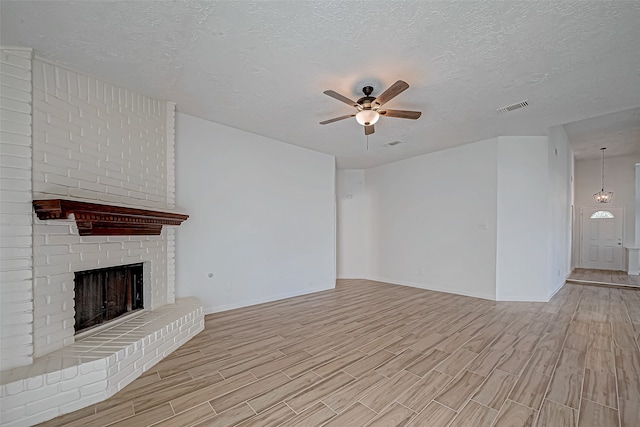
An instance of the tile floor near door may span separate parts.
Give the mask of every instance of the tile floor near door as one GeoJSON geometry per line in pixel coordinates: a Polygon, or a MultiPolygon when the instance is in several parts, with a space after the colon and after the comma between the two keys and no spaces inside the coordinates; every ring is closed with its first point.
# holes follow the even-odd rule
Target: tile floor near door
{"type": "Polygon", "coordinates": [[[337,289],[207,316],[206,330],[112,398],[91,407],[51,420],[45,426],[235,426],[386,426],[469,427],[477,426],[640,427],[640,290],[566,284],[549,303],[518,303],[498,302],[366,281],[339,281],[337,289]]]}
{"type": "Polygon", "coordinates": [[[573,270],[573,271],[567,280],[572,282],[616,285],[633,286],[640,287],[640,275],[630,275],[623,271],[588,269],[583,269],[579,268],[573,270]]]}

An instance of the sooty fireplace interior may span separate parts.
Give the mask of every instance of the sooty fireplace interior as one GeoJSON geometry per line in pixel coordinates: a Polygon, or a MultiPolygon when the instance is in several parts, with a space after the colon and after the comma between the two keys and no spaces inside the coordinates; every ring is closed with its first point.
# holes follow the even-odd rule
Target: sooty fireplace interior
{"type": "Polygon", "coordinates": [[[76,272],[74,281],[75,285],[75,329],[76,333],[107,322],[132,311],[143,308],[143,263],[106,268],[76,272]]]}

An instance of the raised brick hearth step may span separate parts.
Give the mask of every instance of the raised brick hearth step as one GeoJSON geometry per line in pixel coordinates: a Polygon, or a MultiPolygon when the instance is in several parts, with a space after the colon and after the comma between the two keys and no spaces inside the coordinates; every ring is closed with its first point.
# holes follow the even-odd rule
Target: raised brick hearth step
{"type": "Polygon", "coordinates": [[[1,372],[0,418],[3,426],[29,426],[90,405],[112,396],[172,352],[204,329],[204,316],[202,306],[196,298],[185,298],[155,310],[143,312],[111,327],[81,339],[70,345],[38,359],[31,365],[1,372]]]}

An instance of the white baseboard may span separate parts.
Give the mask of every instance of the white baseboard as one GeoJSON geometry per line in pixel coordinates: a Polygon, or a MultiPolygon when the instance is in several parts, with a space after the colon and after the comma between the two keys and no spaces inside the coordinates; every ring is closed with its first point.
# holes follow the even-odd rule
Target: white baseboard
{"type": "Polygon", "coordinates": [[[462,290],[443,287],[431,286],[426,284],[413,282],[402,281],[379,277],[368,277],[365,279],[375,281],[404,286],[408,286],[416,288],[460,295],[485,299],[493,301],[508,302],[548,302],[564,285],[566,279],[571,274],[569,273],[562,282],[562,284],[555,290],[551,294],[548,298],[541,297],[537,296],[512,298],[511,297],[503,298],[499,298],[493,295],[477,292],[471,292],[462,290]]]}
{"type": "Polygon", "coordinates": [[[525,296],[523,297],[513,297],[497,298],[496,301],[503,302],[549,302],[549,299],[537,297],[529,297],[525,296]]]}
{"type": "Polygon", "coordinates": [[[550,301],[565,285],[567,280],[574,270],[572,268],[564,277],[560,283],[559,281],[558,287],[557,285],[556,289],[549,293],[548,298],[546,302],[550,301]]]}
{"type": "Polygon", "coordinates": [[[559,286],[546,297],[532,296],[507,297],[496,298],[496,301],[505,302],[541,302],[546,303],[550,301],[553,296],[563,288],[566,280],[566,277],[559,286]]]}
{"type": "Polygon", "coordinates": [[[395,280],[387,278],[373,277],[368,277],[367,280],[382,282],[396,285],[407,286],[422,289],[453,294],[466,296],[485,299],[489,300],[494,301],[496,300],[494,295],[485,294],[483,293],[471,292],[462,290],[440,287],[433,286],[421,283],[402,281],[395,280]]]}
{"type": "Polygon", "coordinates": [[[570,274],[566,276],[561,284],[554,290],[548,295],[548,301],[550,301],[565,285],[568,278],[570,274]]]}
{"type": "Polygon", "coordinates": [[[327,290],[335,288],[335,283],[333,286],[329,286],[312,288],[307,288],[299,290],[277,294],[255,299],[246,300],[236,303],[219,306],[207,307],[203,310],[205,314],[209,314],[221,312],[250,306],[284,299],[308,294],[327,290]]]}

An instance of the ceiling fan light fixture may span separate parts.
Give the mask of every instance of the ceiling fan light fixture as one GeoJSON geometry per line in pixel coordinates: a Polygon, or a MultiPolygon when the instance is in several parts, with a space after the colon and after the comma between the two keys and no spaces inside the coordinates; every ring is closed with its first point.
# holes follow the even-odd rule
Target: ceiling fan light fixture
{"type": "Polygon", "coordinates": [[[357,121],[360,125],[367,126],[373,125],[379,120],[380,114],[376,111],[368,109],[367,110],[363,110],[357,113],[355,117],[357,121]]]}

